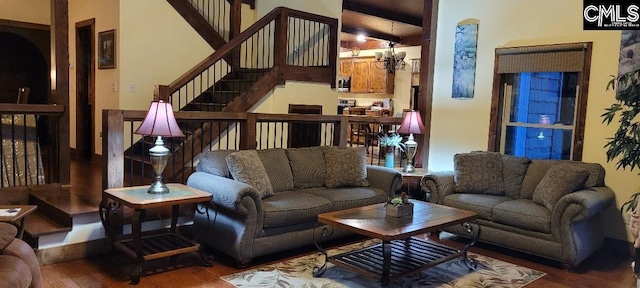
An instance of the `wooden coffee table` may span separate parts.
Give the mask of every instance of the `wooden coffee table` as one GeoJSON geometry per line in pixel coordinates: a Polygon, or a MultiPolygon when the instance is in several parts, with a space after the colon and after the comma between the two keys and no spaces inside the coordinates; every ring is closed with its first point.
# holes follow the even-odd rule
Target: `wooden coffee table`
{"type": "Polygon", "coordinates": [[[480,227],[475,220],[478,216],[475,212],[419,201],[412,201],[414,205],[414,212],[412,217],[392,217],[386,215],[386,210],[383,203],[362,207],[319,214],[317,222],[330,225],[322,227],[322,238],[331,234],[334,227],[382,240],[382,243],[366,248],[329,257],[318,241],[316,238],[316,246],[325,256],[325,263],[314,268],[314,276],[320,276],[326,271],[326,263],[329,262],[341,268],[347,269],[379,281],[385,286],[392,280],[425,269],[429,268],[458,257],[462,257],[466,266],[472,271],[477,267],[477,263],[467,257],[467,250],[477,241],[480,231],[480,227]],[[470,241],[460,250],[412,236],[434,231],[457,224],[462,224],[470,234],[470,241]]]}

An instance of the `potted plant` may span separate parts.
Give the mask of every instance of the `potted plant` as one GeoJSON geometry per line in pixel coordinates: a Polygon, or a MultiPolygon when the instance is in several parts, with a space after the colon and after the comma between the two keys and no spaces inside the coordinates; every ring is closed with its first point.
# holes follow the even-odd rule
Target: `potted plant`
{"type": "Polygon", "coordinates": [[[405,192],[401,192],[400,196],[392,198],[391,200],[386,203],[386,213],[390,216],[396,217],[413,216],[413,203],[409,202],[408,197],[405,192]]]}
{"type": "MultiPolygon", "coordinates": [[[[640,119],[637,117],[640,112],[640,68],[612,78],[608,83],[607,90],[613,89],[615,90],[617,86],[616,101],[600,116],[603,117],[603,123],[611,124],[615,118],[619,124],[618,129],[605,145],[607,158],[607,162],[617,159],[616,170],[621,168],[624,170],[629,167],[631,172],[636,168],[640,168],[640,149],[636,148],[640,146],[640,119]]],[[[638,197],[640,196],[640,191],[631,195],[628,201],[624,202],[620,208],[622,213],[630,213],[630,225],[634,238],[639,239],[640,213],[637,208],[638,197]]],[[[634,272],[637,276],[640,275],[640,265],[634,266],[634,272]]],[[[636,247],[636,261],[639,256],[640,249],[636,247]]]]}
{"type": "Polygon", "coordinates": [[[392,168],[394,167],[394,160],[395,148],[400,149],[400,151],[404,151],[405,145],[402,141],[403,137],[397,133],[385,134],[378,135],[378,143],[381,148],[380,151],[383,151],[382,147],[386,147],[385,154],[385,167],[392,168]]]}

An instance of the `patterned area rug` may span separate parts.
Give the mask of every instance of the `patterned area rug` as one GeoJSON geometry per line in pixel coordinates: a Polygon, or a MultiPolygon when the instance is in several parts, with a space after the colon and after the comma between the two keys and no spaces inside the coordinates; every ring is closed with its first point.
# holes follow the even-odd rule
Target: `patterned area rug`
{"type": "MultiPolygon", "coordinates": [[[[474,271],[469,271],[460,259],[455,259],[441,264],[435,267],[405,277],[390,283],[388,287],[516,287],[522,287],[546,275],[546,273],[469,252],[469,257],[478,262],[478,268],[474,271]]],[[[379,287],[380,283],[352,272],[338,268],[329,263],[326,271],[322,276],[317,278],[312,276],[313,267],[320,265],[324,262],[324,257],[320,253],[316,253],[246,271],[241,272],[222,277],[222,279],[237,287],[321,287],[325,288],[344,287],[379,287]]],[[[357,243],[328,250],[329,256],[377,244],[380,240],[368,240],[357,243]]]]}

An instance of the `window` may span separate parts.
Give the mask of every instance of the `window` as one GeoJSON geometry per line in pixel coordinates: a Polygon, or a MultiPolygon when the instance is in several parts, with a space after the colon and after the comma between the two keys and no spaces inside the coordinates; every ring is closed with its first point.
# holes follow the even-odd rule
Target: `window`
{"type": "Polygon", "coordinates": [[[552,45],[496,49],[496,72],[494,76],[494,89],[492,101],[491,125],[488,150],[501,152],[508,155],[525,156],[532,159],[554,159],[581,160],[586,106],[586,89],[582,89],[588,80],[591,43],[577,43],[573,44],[552,45]]]}

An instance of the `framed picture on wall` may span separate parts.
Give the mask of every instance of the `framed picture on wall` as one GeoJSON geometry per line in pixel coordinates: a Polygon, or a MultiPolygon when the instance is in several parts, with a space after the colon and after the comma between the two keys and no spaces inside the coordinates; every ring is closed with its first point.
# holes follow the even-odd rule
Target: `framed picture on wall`
{"type": "Polygon", "coordinates": [[[115,68],[116,59],[115,40],[115,30],[107,30],[109,31],[98,32],[98,69],[110,69],[115,68]]]}

